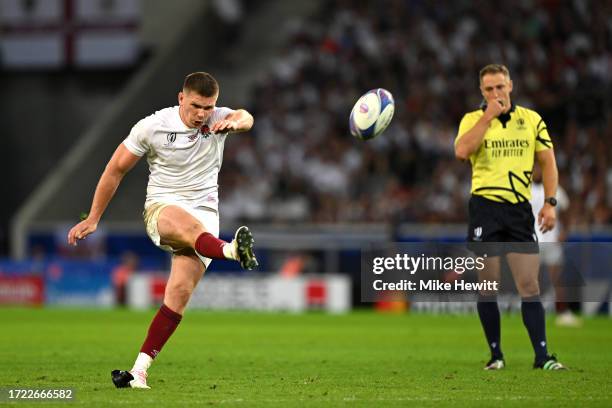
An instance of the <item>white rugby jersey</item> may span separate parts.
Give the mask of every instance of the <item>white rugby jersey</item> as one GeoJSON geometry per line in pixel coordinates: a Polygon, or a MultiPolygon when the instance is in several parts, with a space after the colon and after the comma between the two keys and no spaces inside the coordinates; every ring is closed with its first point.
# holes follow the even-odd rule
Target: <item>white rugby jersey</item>
{"type": "Polygon", "coordinates": [[[150,171],[145,208],[154,202],[179,202],[194,208],[204,206],[218,211],[218,176],[221,166],[225,139],[228,133],[214,134],[208,130],[216,123],[235,111],[225,107],[215,107],[207,122],[199,129],[189,128],[182,121],[179,114],[179,105],[160,110],[138,122],[123,143],[130,152],[138,156],[146,155],[150,171]]]}

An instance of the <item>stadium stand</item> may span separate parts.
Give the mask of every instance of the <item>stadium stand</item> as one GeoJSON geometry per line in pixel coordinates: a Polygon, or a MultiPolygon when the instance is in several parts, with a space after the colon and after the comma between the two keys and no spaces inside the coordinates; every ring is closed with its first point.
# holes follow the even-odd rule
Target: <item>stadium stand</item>
{"type": "Polygon", "coordinates": [[[536,2],[523,5],[476,2],[455,2],[442,7],[436,2],[385,2],[385,7],[369,2],[328,1],[318,14],[295,25],[291,41],[273,63],[268,78],[254,89],[252,109],[257,120],[253,139],[240,139],[229,145],[221,181],[223,217],[272,222],[302,221],[307,222],[462,222],[465,218],[465,204],[469,189],[469,167],[454,160],[453,142],[462,113],[479,107],[477,73],[480,67],[496,60],[507,64],[516,80],[515,103],[539,109],[555,142],[561,184],[570,192],[572,225],[600,225],[611,223],[612,188],[611,147],[605,141],[612,136],[611,104],[612,32],[603,10],[610,10],[610,2],[536,2]],[[393,91],[396,101],[396,117],[384,136],[365,144],[348,137],[347,112],[361,92],[380,86],[393,91]]]}
{"type": "MultiPolygon", "coordinates": [[[[590,230],[611,224],[612,192],[611,147],[604,142],[612,135],[610,113],[611,27],[605,19],[610,2],[542,2],[514,4],[490,4],[456,2],[439,7],[437,3],[387,1],[384,8],[370,2],[333,1],[311,2],[304,9],[292,10],[282,2],[269,1],[251,11],[250,18],[242,22],[231,21],[227,23],[243,32],[237,36],[219,26],[219,32],[236,42],[224,48],[220,60],[206,58],[223,40],[207,45],[202,22],[211,15],[203,14],[180,35],[203,38],[197,54],[181,40],[167,44],[137,73],[141,83],[131,83],[119,93],[88,133],[95,156],[73,151],[32,196],[16,220],[16,254],[25,255],[27,232],[74,219],[88,201],[103,164],[135,119],[174,98],[175,87],[169,82],[195,67],[216,71],[225,91],[221,103],[244,104],[257,118],[252,137],[237,138],[227,144],[221,178],[221,212],[225,227],[230,229],[238,222],[247,221],[269,227],[297,224],[332,224],[381,223],[403,231],[412,229],[398,226],[419,223],[452,225],[465,222],[465,201],[469,193],[469,167],[454,159],[452,146],[461,114],[479,105],[476,71],[491,60],[507,63],[516,81],[514,101],[537,109],[545,119],[555,143],[561,183],[570,196],[570,228],[590,230]],[[396,100],[396,116],[384,135],[365,144],[349,136],[347,118],[349,109],[360,94],[373,87],[384,87],[392,91],[396,100]],[[53,177],[58,177],[56,186],[43,193],[53,177]]],[[[141,163],[127,178],[105,217],[108,228],[143,232],[139,221],[147,167],[141,163]]],[[[462,228],[451,227],[453,237],[462,228]]]]}

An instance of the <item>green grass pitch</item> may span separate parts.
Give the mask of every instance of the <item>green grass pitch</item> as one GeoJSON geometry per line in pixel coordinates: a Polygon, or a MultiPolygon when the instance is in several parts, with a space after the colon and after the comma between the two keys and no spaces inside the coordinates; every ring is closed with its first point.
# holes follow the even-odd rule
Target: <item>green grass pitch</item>
{"type": "Polygon", "coordinates": [[[57,404],[17,402],[14,406],[153,406],[157,407],[214,406],[448,406],[612,406],[612,320],[605,318],[587,319],[582,329],[558,328],[549,323],[548,331],[550,347],[571,370],[563,372],[544,372],[531,369],[532,355],[530,344],[519,315],[505,315],[502,319],[502,344],[506,355],[507,369],[499,372],[485,372],[482,367],[488,355],[477,317],[473,315],[383,315],[365,311],[337,316],[313,313],[303,315],[188,311],[178,329],[149,371],[150,390],[115,389],[110,380],[110,371],[115,368],[130,369],[154,311],[0,308],[0,388],[75,388],[77,401],[57,404]]]}

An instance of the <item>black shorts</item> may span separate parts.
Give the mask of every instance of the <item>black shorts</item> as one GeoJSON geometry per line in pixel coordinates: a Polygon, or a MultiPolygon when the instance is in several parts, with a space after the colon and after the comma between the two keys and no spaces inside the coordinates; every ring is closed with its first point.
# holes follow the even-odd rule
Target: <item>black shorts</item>
{"type": "Polygon", "coordinates": [[[526,202],[516,204],[496,202],[477,195],[472,195],[469,202],[468,248],[479,255],[486,253],[491,256],[502,255],[510,252],[527,253],[538,253],[539,251],[534,225],[535,221],[530,203],[526,202]]]}

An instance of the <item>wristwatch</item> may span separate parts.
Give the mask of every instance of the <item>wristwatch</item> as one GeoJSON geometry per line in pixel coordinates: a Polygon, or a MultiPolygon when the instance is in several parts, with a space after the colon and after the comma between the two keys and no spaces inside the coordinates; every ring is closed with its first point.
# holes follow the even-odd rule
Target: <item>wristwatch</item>
{"type": "Polygon", "coordinates": [[[547,203],[554,207],[557,205],[557,201],[555,197],[549,197],[544,199],[545,203],[547,203]]]}

